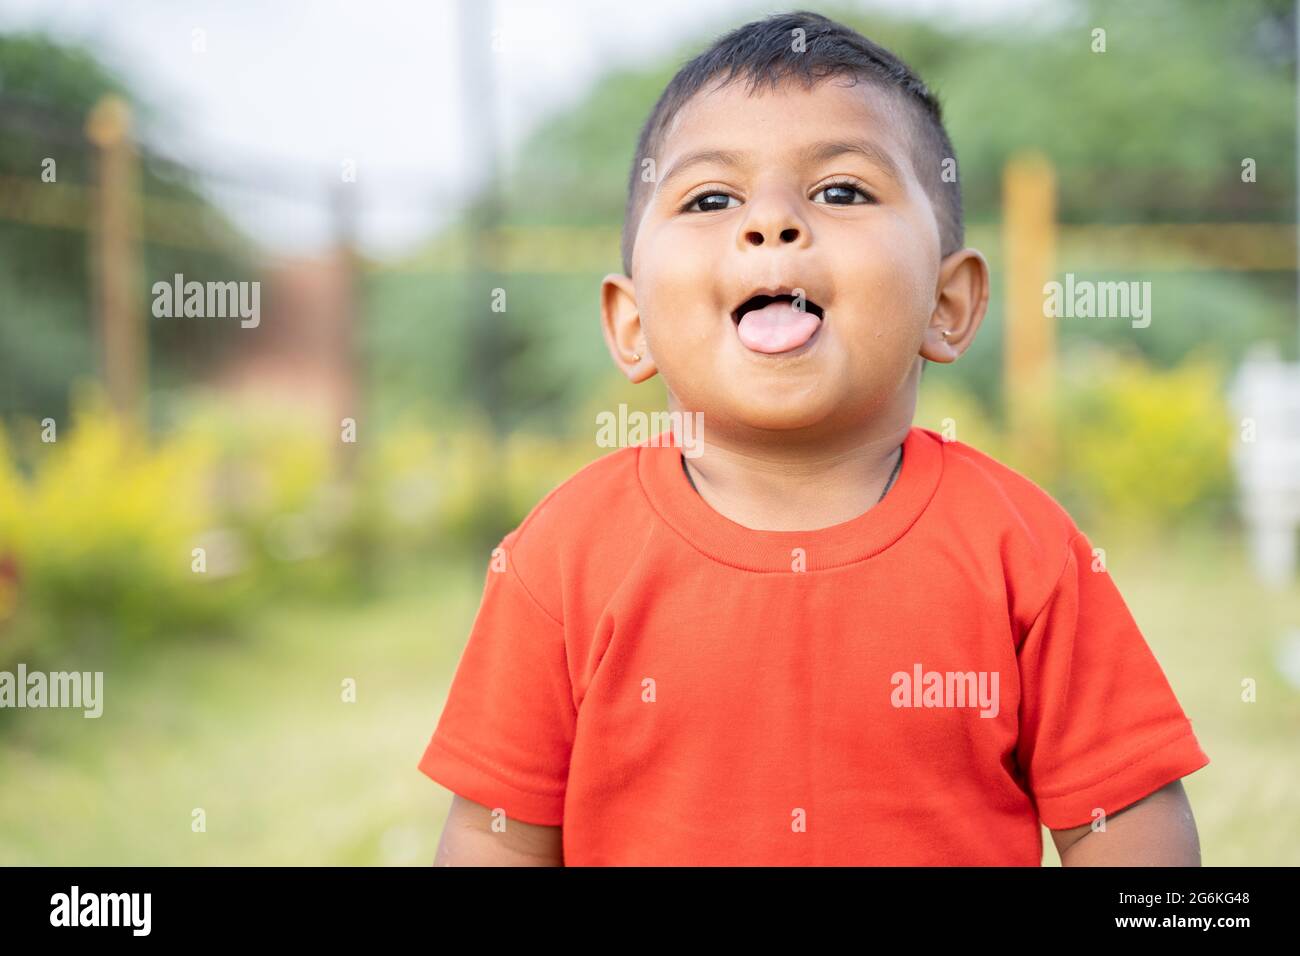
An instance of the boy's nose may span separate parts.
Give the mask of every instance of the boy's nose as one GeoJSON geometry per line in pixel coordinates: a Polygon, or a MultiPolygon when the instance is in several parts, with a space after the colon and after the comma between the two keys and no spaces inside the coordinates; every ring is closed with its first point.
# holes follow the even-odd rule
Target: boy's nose
{"type": "Polygon", "coordinates": [[[784,198],[778,199],[773,197],[763,204],[757,201],[751,203],[749,216],[741,228],[744,243],[755,246],[768,245],[805,245],[810,237],[810,232],[794,206],[784,198]]]}

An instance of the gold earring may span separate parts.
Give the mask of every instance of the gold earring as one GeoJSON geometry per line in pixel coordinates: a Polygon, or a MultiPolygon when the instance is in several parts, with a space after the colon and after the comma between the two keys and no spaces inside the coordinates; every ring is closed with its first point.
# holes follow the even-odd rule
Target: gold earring
{"type": "Polygon", "coordinates": [[[941,334],[945,339],[952,334],[949,330],[941,329],[941,334]]]}
{"type": "Polygon", "coordinates": [[[638,363],[641,359],[641,356],[639,352],[633,354],[633,361],[638,363]]]}

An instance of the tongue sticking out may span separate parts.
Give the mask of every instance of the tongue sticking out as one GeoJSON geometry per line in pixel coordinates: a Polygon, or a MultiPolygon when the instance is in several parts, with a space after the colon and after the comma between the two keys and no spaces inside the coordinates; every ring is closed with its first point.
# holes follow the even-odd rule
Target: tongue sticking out
{"type": "Polygon", "coordinates": [[[778,299],[761,308],[745,313],[740,320],[738,327],[739,336],[743,344],[751,350],[767,353],[778,353],[795,349],[807,342],[817,330],[821,320],[809,312],[795,309],[791,302],[778,299]]]}

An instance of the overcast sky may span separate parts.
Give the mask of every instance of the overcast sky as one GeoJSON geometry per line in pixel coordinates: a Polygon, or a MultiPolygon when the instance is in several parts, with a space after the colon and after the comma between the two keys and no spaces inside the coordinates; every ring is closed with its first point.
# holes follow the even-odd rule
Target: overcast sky
{"type": "MultiPolygon", "coordinates": [[[[261,169],[287,177],[286,189],[237,190],[212,184],[212,193],[256,238],[287,250],[311,249],[325,240],[328,220],[316,184],[338,176],[344,159],[355,160],[363,204],[362,243],[372,253],[399,252],[428,233],[473,183],[473,163],[462,136],[461,26],[459,0],[277,0],[0,0],[0,31],[36,29],[86,45],[162,114],[161,128],[144,132],[154,148],[201,169],[228,169],[259,182],[261,169]]],[[[504,160],[534,125],[576,99],[614,65],[653,62],[687,42],[722,32],[756,15],[818,5],[812,2],[756,3],[746,0],[473,0],[485,12],[484,26],[476,30],[495,85],[496,124],[504,160]]],[[[988,20],[1040,5],[1034,0],[881,0],[858,4],[865,9],[904,9],[952,20],[988,20]]]]}

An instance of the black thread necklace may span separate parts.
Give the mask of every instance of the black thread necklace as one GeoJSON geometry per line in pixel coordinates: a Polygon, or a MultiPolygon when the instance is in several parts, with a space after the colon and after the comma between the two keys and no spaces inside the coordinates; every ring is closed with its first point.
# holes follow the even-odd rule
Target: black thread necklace
{"type": "MultiPolygon", "coordinates": [[[[898,458],[889,478],[877,501],[877,504],[882,501],[886,493],[890,490],[901,468],[903,456],[903,449],[900,445],[898,458]]],[[[698,489],[695,485],[686,463],[685,456],[679,456],[680,458],[683,470],[692,488],[698,493],[698,489]]]]}

